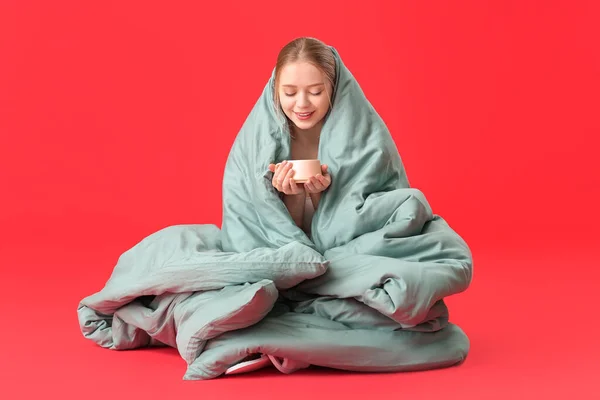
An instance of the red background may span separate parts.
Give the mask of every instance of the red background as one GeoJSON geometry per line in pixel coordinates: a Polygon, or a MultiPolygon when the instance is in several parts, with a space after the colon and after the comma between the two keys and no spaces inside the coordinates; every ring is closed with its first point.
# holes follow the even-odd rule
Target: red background
{"type": "Polygon", "coordinates": [[[563,396],[595,397],[592,377],[598,372],[597,305],[598,258],[592,246],[598,243],[600,184],[598,158],[600,71],[598,7],[594,1],[534,1],[322,2],[109,2],[1,0],[0,5],[0,235],[3,305],[0,370],[8,398],[32,398],[51,393],[96,398],[134,393],[141,398],[211,395],[296,398],[313,389],[311,396],[333,398],[374,395],[392,391],[406,395],[485,398],[563,396]],[[412,186],[422,189],[437,212],[470,243],[476,264],[473,285],[467,292],[449,299],[452,320],[464,328],[473,343],[468,360],[457,368],[412,374],[358,374],[308,370],[288,377],[269,372],[205,382],[180,382],[186,364],[173,349],[114,352],[99,348],[82,337],[75,317],[78,300],[102,287],[120,254],[148,234],[166,226],[183,223],[221,223],[221,176],[230,145],[270,76],[279,48],[297,36],[315,36],[336,48],[391,131],[401,153],[412,186]]]}

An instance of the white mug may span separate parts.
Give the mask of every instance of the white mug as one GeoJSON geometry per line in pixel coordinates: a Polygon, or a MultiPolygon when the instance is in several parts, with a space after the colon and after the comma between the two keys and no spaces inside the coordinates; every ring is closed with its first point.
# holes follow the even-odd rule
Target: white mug
{"type": "Polygon", "coordinates": [[[292,170],[294,170],[294,174],[292,178],[296,183],[304,183],[308,181],[310,177],[315,176],[322,173],[320,160],[316,159],[309,159],[305,160],[287,160],[292,163],[292,170]]]}

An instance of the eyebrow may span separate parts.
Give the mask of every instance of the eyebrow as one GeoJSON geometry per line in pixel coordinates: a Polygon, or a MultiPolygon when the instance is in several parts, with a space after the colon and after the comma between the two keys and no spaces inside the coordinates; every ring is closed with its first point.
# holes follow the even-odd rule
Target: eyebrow
{"type": "MultiPolygon", "coordinates": [[[[324,83],[316,83],[314,84],[309,85],[306,87],[312,87],[317,86],[324,85],[324,83]]],[[[283,87],[289,87],[294,88],[297,86],[289,84],[280,85],[283,87]]]]}

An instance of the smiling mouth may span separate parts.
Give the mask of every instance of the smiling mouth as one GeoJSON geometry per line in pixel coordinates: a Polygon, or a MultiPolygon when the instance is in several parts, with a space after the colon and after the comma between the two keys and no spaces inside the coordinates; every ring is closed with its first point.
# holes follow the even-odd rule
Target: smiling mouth
{"type": "Polygon", "coordinates": [[[300,119],[307,119],[311,117],[314,113],[314,110],[313,112],[301,113],[299,113],[295,112],[296,116],[300,119]]]}

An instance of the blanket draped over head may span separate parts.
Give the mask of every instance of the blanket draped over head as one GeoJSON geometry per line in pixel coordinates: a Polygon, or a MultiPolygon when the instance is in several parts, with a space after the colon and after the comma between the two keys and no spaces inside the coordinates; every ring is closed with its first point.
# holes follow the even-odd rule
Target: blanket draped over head
{"type": "Polygon", "coordinates": [[[268,164],[290,159],[290,136],[273,103],[274,72],[235,140],[226,163],[223,181],[223,216],[221,229],[211,224],[173,225],[151,234],[121,255],[104,289],[79,301],[78,316],[82,335],[103,347],[120,350],[163,345],[175,347],[188,365],[183,379],[207,379],[217,377],[250,355],[269,355],[288,364],[289,372],[311,365],[357,371],[413,371],[451,366],[464,361],[469,349],[469,339],[459,327],[451,323],[443,298],[466,290],[472,279],[472,258],[468,246],[440,216],[434,214],[423,193],[410,187],[400,156],[390,133],[337,53],[332,46],[336,64],[336,79],[332,104],[321,132],[318,156],[322,164],[328,164],[333,183],[323,194],[312,221],[312,238],[294,223],[271,180],[273,175],[268,169],[268,164]]]}

